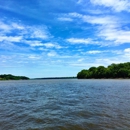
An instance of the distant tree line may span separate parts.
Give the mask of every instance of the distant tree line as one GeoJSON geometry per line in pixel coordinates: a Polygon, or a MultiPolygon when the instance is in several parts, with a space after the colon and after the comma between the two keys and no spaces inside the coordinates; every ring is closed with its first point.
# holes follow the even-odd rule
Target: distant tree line
{"type": "Polygon", "coordinates": [[[78,77],[46,77],[42,78],[33,78],[37,80],[38,79],[74,79],[78,77]]]}
{"type": "Polygon", "coordinates": [[[124,63],[114,64],[114,63],[110,65],[107,67],[102,66],[96,67],[90,67],[88,70],[84,69],[80,71],[77,75],[77,78],[80,79],[88,79],[93,78],[97,79],[104,78],[130,78],[130,62],[126,62],[128,63],[124,63]]]}
{"type": "Polygon", "coordinates": [[[23,76],[16,76],[9,74],[4,74],[0,75],[0,80],[28,80],[30,78],[23,76]]]}

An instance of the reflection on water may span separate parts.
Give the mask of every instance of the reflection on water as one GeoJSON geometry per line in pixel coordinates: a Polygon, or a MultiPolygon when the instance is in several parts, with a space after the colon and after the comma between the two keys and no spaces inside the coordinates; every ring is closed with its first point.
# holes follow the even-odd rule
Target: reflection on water
{"type": "Polygon", "coordinates": [[[75,79],[67,80],[39,80],[17,81],[0,81],[0,130],[130,130],[130,80],[79,80],[75,79]]]}

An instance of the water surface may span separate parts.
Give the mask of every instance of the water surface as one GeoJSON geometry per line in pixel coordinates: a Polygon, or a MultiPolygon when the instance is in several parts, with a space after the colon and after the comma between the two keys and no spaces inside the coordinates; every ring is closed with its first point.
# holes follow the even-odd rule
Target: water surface
{"type": "Polygon", "coordinates": [[[86,80],[68,79],[62,80],[64,79],[52,80],[38,80],[16,81],[0,81],[0,130],[130,130],[130,80],[86,80]]]}

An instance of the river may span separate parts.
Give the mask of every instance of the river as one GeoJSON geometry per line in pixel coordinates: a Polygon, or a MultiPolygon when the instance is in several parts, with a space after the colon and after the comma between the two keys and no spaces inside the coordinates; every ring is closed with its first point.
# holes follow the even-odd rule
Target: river
{"type": "Polygon", "coordinates": [[[98,80],[94,79],[87,80],[69,79],[50,79],[46,80],[31,80],[9,81],[0,81],[0,130],[130,130],[130,80],[126,80],[118,79],[115,80],[111,79],[102,79],[98,80]]]}

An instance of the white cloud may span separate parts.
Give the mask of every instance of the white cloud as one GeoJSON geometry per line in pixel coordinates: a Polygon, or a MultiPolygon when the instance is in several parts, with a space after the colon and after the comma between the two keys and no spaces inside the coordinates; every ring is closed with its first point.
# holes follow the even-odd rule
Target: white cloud
{"type": "Polygon", "coordinates": [[[0,22],[0,30],[3,31],[8,32],[12,29],[11,28],[10,26],[6,24],[1,21],[0,22]]]}
{"type": "Polygon", "coordinates": [[[70,63],[70,65],[76,67],[80,67],[81,69],[85,68],[83,69],[88,69],[93,66],[97,67],[101,65],[104,65],[99,63],[94,62],[96,63],[92,63],[88,62],[90,63],[70,63]]]}
{"type": "Polygon", "coordinates": [[[10,32],[10,34],[13,32],[17,32],[17,34],[15,34],[15,36],[22,35],[23,37],[35,39],[37,38],[38,40],[38,38],[44,40],[42,39],[47,39],[51,36],[50,35],[46,27],[44,26],[40,27],[42,26],[30,26],[21,24],[17,22],[8,21],[4,20],[1,20],[0,23],[0,35],[2,36],[6,36],[8,32],[8,36],[10,32]]]}
{"type": "Polygon", "coordinates": [[[130,1],[128,0],[99,0],[101,1],[97,0],[90,0],[91,2],[92,3],[96,5],[98,5],[112,8],[114,10],[117,12],[126,11],[130,11],[130,1]]]}
{"type": "MultiPolygon", "coordinates": [[[[42,42],[43,40],[47,40],[47,39],[52,37],[48,31],[47,27],[43,26],[31,26],[19,23],[19,21],[14,21],[16,22],[9,20],[7,21],[3,19],[4,20],[0,20],[0,44],[1,42],[0,48],[4,50],[8,50],[12,51],[15,47],[16,48],[21,51],[23,49],[24,49],[23,51],[31,49],[35,49],[34,47],[41,47],[45,46],[42,42]],[[23,42],[23,46],[18,46],[19,42],[21,45],[23,42]],[[24,46],[24,44],[26,44],[30,45],[28,46],[24,46]],[[29,47],[33,47],[34,48],[29,48],[29,47]],[[18,43],[16,46],[16,42],[18,43]]],[[[58,45],[54,47],[61,48],[58,45]]]]}
{"type": "MultiPolygon", "coordinates": [[[[76,13],[69,13],[70,17],[72,17],[80,19],[84,22],[86,22],[94,25],[98,25],[97,28],[97,32],[94,34],[103,40],[107,42],[109,41],[109,45],[116,45],[127,43],[130,43],[130,32],[129,27],[127,30],[123,30],[122,27],[123,25],[124,27],[124,23],[122,23],[122,21],[118,18],[114,16],[94,16],[84,15],[76,13]]],[[[69,41],[74,43],[75,42],[76,44],[76,39],[69,39],[69,41]]],[[[108,46],[108,44],[104,42],[104,45],[102,43],[102,46],[106,45],[107,44],[108,46]]],[[[99,42],[95,42],[95,44],[100,44],[99,42]]]]}
{"type": "Polygon", "coordinates": [[[17,23],[12,22],[14,23],[11,24],[13,30],[14,29],[21,30],[25,29],[24,26],[17,23]]]}
{"type": "Polygon", "coordinates": [[[126,43],[130,43],[130,31],[128,30],[123,30],[122,27],[122,21],[121,21],[115,17],[111,16],[99,17],[88,17],[85,16],[84,15],[83,20],[92,24],[96,24],[101,26],[98,26],[97,37],[98,35],[101,39],[102,38],[107,41],[111,41],[112,46],[113,45],[117,45],[126,43]]]}
{"type": "Polygon", "coordinates": [[[80,62],[84,61],[84,58],[80,58],[79,60],[78,58],[78,62],[80,62]]]}
{"type": "Polygon", "coordinates": [[[55,45],[51,43],[45,43],[44,46],[48,48],[53,48],[55,45]]]}
{"type": "Polygon", "coordinates": [[[124,50],[125,51],[123,52],[130,53],[130,48],[128,48],[124,50]]]}
{"type": "Polygon", "coordinates": [[[109,65],[113,63],[120,63],[122,61],[117,57],[108,57],[104,58],[98,58],[94,61],[97,63],[101,65],[105,65],[105,66],[109,65]]]}
{"type": "Polygon", "coordinates": [[[47,42],[49,43],[44,43],[43,46],[45,46],[47,48],[54,48],[58,49],[63,48],[61,46],[56,43],[47,42]]]}
{"type": "Polygon", "coordinates": [[[41,57],[37,55],[29,55],[28,58],[32,60],[37,60],[41,59],[41,57]]]}
{"type": "Polygon", "coordinates": [[[84,15],[74,12],[73,13],[69,13],[65,15],[68,16],[78,18],[82,18],[84,15]]]}
{"type": "Polygon", "coordinates": [[[11,36],[0,36],[0,42],[6,41],[11,42],[20,42],[22,40],[22,36],[13,36],[15,37],[11,36]]]}
{"type": "Polygon", "coordinates": [[[130,48],[126,48],[124,51],[124,57],[128,59],[130,59],[130,48]]]}
{"type": "Polygon", "coordinates": [[[39,47],[38,50],[46,52],[44,51],[48,51],[48,49],[44,47],[39,47]]]}
{"type": "Polygon", "coordinates": [[[66,40],[68,41],[66,42],[69,42],[73,44],[91,44],[92,42],[92,41],[89,37],[88,39],[76,38],[70,38],[66,40]]]}
{"type": "Polygon", "coordinates": [[[107,10],[101,11],[103,10],[96,9],[92,9],[88,10],[87,8],[87,12],[91,13],[92,14],[99,15],[100,14],[104,14],[105,12],[109,12],[107,10]]]}
{"type": "Polygon", "coordinates": [[[102,53],[102,51],[96,50],[91,50],[93,51],[89,51],[86,53],[93,54],[97,54],[102,53]]]}
{"type": "Polygon", "coordinates": [[[8,33],[12,31],[13,30],[24,30],[25,29],[23,25],[21,25],[18,23],[12,22],[8,23],[8,21],[4,22],[5,21],[0,21],[0,31],[4,33],[8,33]]]}
{"type": "Polygon", "coordinates": [[[31,41],[33,42],[30,44],[32,47],[37,47],[44,46],[42,45],[44,44],[39,41],[35,42],[31,41]]]}
{"type": "Polygon", "coordinates": [[[116,55],[120,55],[124,52],[121,50],[109,50],[106,52],[116,54],[116,55]]]}
{"type": "Polygon", "coordinates": [[[104,38],[106,40],[112,41],[112,44],[117,45],[125,43],[130,43],[130,31],[124,30],[121,29],[121,27],[117,27],[115,26],[117,25],[113,26],[105,25],[107,26],[102,26],[100,31],[99,32],[98,36],[104,38]]]}
{"type": "Polygon", "coordinates": [[[122,59],[130,59],[130,48],[126,48],[124,51],[124,58],[122,59]]]}
{"type": "Polygon", "coordinates": [[[19,44],[8,41],[4,41],[0,43],[0,49],[13,52],[24,52],[22,53],[27,52],[29,51],[29,48],[24,46],[19,46],[17,45],[19,44]]]}
{"type": "Polygon", "coordinates": [[[60,21],[66,21],[70,22],[74,20],[72,18],[62,17],[61,17],[57,19],[60,21]]]}
{"type": "Polygon", "coordinates": [[[57,55],[58,54],[54,51],[52,51],[47,54],[49,57],[53,57],[57,55]]]}
{"type": "Polygon", "coordinates": [[[39,40],[40,41],[36,40],[22,40],[22,43],[28,44],[29,46],[34,47],[40,47],[45,45],[39,40]]]}
{"type": "MultiPolygon", "coordinates": [[[[48,39],[48,35],[46,31],[47,30],[41,29],[43,28],[39,28],[31,27],[32,28],[29,27],[31,34],[30,32],[30,37],[33,38],[47,39],[48,39]]],[[[29,35],[29,34],[28,33],[28,35],[29,35]]]]}
{"type": "Polygon", "coordinates": [[[115,17],[109,16],[83,16],[82,19],[85,23],[86,22],[93,24],[105,25],[108,24],[115,24],[116,20],[115,22],[115,17]]]}
{"type": "Polygon", "coordinates": [[[65,14],[71,17],[80,19],[84,22],[86,22],[92,24],[98,24],[102,25],[111,24],[117,24],[115,23],[119,20],[115,18],[117,17],[111,16],[97,16],[83,15],[75,12],[73,13],[65,14]]]}

